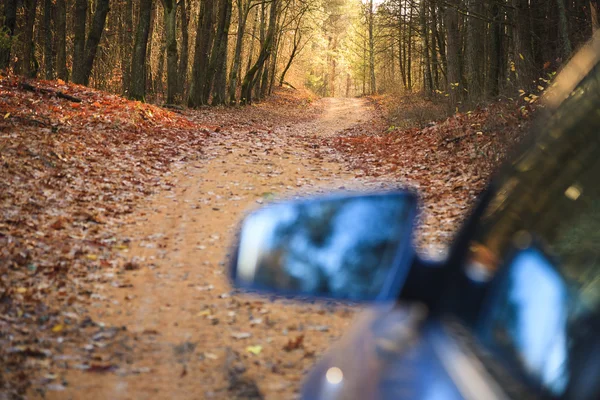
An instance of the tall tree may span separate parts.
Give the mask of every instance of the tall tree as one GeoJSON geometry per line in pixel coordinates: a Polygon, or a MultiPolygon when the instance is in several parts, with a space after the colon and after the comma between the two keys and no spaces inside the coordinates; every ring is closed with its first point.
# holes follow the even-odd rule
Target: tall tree
{"type": "Polygon", "coordinates": [[[445,10],[445,22],[447,33],[447,85],[449,93],[449,107],[454,111],[460,99],[462,89],[461,80],[460,52],[461,42],[459,32],[459,14],[458,12],[459,0],[451,0],[447,2],[447,7],[445,10]]]}
{"type": "Polygon", "coordinates": [[[526,90],[531,86],[535,75],[534,67],[532,46],[530,10],[528,0],[513,0],[514,11],[515,15],[514,21],[515,23],[513,31],[514,37],[514,55],[513,55],[515,66],[516,79],[519,89],[526,90]]]}
{"type": "Polygon", "coordinates": [[[435,10],[437,1],[433,0],[429,2],[429,9],[431,17],[431,22],[430,26],[431,30],[431,47],[430,49],[432,70],[433,76],[433,89],[439,89],[440,87],[439,81],[440,67],[438,56],[438,45],[437,18],[435,10]]]}
{"type": "MultiPolygon", "coordinates": [[[[88,85],[99,43],[100,42],[106,21],[106,17],[109,11],[109,0],[97,0],[96,7],[92,17],[92,21],[83,51],[83,58],[73,59],[73,82],[79,84],[88,85]]],[[[83,32],[79,32],[80,35],[85,32],[85,18],[83,24],[83,32]]],[[[85,0],[86,3],[85,9],[87,9],[87,0],[85,0]]],[[[84,38],[79,38],[81,42],[84,38]]],[[[76,0],[80,2],[84,0],[76,0]]]]}
{"type": "MultiPolygon", "coordinates": [[[[257,6],[250,36],[250,47],[248,51],[248,59],[246,64],[245,71],[246,72],[251,68],[253,59],[255,44],[256,31],[258,26],[259,20],[259,14],[260,10],[257,6]]],[[[241,66],[240,69],[240,73],[237,75],[241,77],[241,66]]]]}
{"type": "Polygon", "coordinates": [[[180,8],[181,18],[181,53],[178,70],[178,95],[182,99],[185,95],[185,89],[187,84],[189,55],[189,31],[190,1],[180,0],[181,4],[180,8]]]}
{"type": "Polygon", "coordinates": [[[229,30],[231,22],[232,4],[232,0],[220,0],[218,18],[218,23],[214,46],[211,58],[211,72],[214,76],[212,105],[218,105],[225,104],[226,100],[227,70],[228,38],[229,30]]]}
{"type": "MultiPolygon", "coordinates": [[[[261,17],[259,27],[259,41],[261,48],[264,46],[266,35],[266,28],[267,30],[266,19],[267,6],[266,2],[261,2],[261,17]]],[[[260,89],[260,85],[262,74],[262,68],[264,67],[264,63],[268,60],[268,55],[264,61],[261,64],[256,73],[252,83],[253,86],[252,90],[255,94],[259,93],[260,89]]]]}
{"type": "Polygon", "coordinates": [[[205,96],[205,88],[207,81],[210,58],[210,53],[214,36],[213,32],[214,14],[214,0],[201,0],[198,19],[192,77],[188,102],[189,107],[196,107],[207,104],[208,99],[205,96]]]}
{"type": "Polygon", "coordinates": [[[369,62],[370,84],[370,90],[371,94],[376,93],[377,89],[375,74],[375,49],[374,26],[374,5],[373,0],[369,0],[369,6],[367,14],[368,22],[368,33],[369,55],[369,62]]]}
{"type": "Polygon", "coordinates": [[[428,13],[429,7],[426,0],[421,0],[420,7],[420,27],[422,39],[422,44],[424,59],[424,68],[425,76],[423,88],[426,94],[432,93],[433,89],[433,82],[431,66],[430,54],[428,13]]]}
{"type": "Polygon", "coordinates": [[[557,4],[558,13],[559,21],[559,30],[561,42],[562,57],[566,60],[570,57],[572,50],[571,42],[569,36],[569,29],[568,25],[565,5],[564,0],[556,0],[557,4]]]}
{"type": "Polygon", "coordinates": [[[128,97],[131,83],[131,65],[133,46],[133,0],[126,0],[122,3],[123,9],[123,25],[122,30],[123,36],[121,64],[122,68],[122,86],[124,95],[128,97]]]}
{"type": "Polygon", "coordinates": [[[492,21],[490,26],[489,53],[489,59],[488,76],[486,82],[486,89],[487,95],[493,97],[499,94],[499,82],[501,75],[501,69],[500,67],[503,62],[502,31],[501,22],[503,15],[498,1],[493,0],[490,9],[490,16],[492,21]]]}
{"type": "Polygon", "coordinates": [[[285,77],[292,64],[294,59],[302,50],[307,41],[306,40],[302,46],[303,35],[301,27],[304,15],[306,14],[307,8],[298,15],[293,32],[294,32],[292,40],[292,49],[287,62],[281,74],[279,81],[279,86],[283,85],[285,81],[285,77]]]}
{"type": "Polygon", "coordinates": [[[6,0],[4,6],[4,16],[3,25],[1,28],[0,35],[6,35],[0,46],[0,69],[4,69],[9,67],[11,59],[12,42],[13,40],[16,23],[17,9],[17,0],[6,0]]]}
{"type": "Polygon", "coordinates": [[[149,97],[156,92],[155,87],[155,81],[152,67],[153,41],[155,27],[157,23],[156,18],[158,5],[158,1],[152,1],[150,9],[150,13],[149,28],[147,46],[145,57],[146,87],[145,89],[146,97],[149,97]]]}
{"type": "Polygon", "coordinates": [[[56,61],[57,77],[65,81],[69,80],[69,75],[67,65],[66,38],[66,29],[67,9],[65,0],[56,0],[56,17],[55,26],[56,28],[55,37],[56,55],[57,53],[56,61]]]}
{"type": "Polygon", "coordinates": [[[147,69],[146,56],[151,20],[152,4],[154,0],[140,0],[139,14],[132,59],[132,65],[136,67],[131,69],[131,84],[129,92],[129,98],[140,100],[145,100],[146,90],[147,69]]]}
{"type": "Polygon", "coordinates": [[[177,29],[177,4],[176,0],[162,0],[166,41],[167,63],[167,97],[166,102],[169,104],[174,104],[178,86],[177,81],[178,68],[177,35],[176,36],[177,29]]]}
{"type": "Polygon", "coordinates": [[[241,100],[243,104],[251,103],[253,99],[252,94],[253,85],[255,81],[257,72],[263,67],[264,63],[271,53],[275,34],[275,28],[277,17],[278,0],[271,0],[270,6],[269,25],[265,40],[261,48],[258,58],[252,67],[247,72],[243,81],[241,95],[241,100]]]}
{"type": "Polygon", "coordinates": [[[34,29],[34,25],[36,17],[37,0],[25,0],[25,17],[26,17],[24,29],[25,31],[23,35],[23,56],[22,60],[23,66],[23,74],[31,78],[37,76],[39,65],[35,57],[34,29]]]}
{"type": "Polygon", "coordinates": [[[55,63],[53,44],[53,29],[52,23],[54,11],[54,5],[52,0],[44,0],[43,21],[44,45],[44,60],[45,78],[49,80],[54,79],[55,63]]]}
{"type": "Polygon", "coordinates": [[[467,30],[466,67],[469,99],[474,102],[481,99],[484,89],[484,59],[485,55],[484,50],[484,41],[485,33],[484,10],[482,1],[471,1],[469,4],[469,16],[467,19],[467,30]]]}
{"type": "Polygon", "coordinates": [[[85,48],[86,30],[87,16],[88,0],[75,0],[74,19],[73,17],[74,26],[73,64],[72,77],[75,83],[83,83],[83,67],[85,56],[85,48]]]}
{"type": "Polygon", "coordinates": [[[251,10],[252,4],[251,0],[236,0],[236,5],[238,18],[238,22],[236,36],[236,41],[232,65],[230,71],[228,93],[230,103],[236,103],[236,94],[241,67],[241,62],[242,50],[244,39],[244,35],[249,14],[251,10]]]}

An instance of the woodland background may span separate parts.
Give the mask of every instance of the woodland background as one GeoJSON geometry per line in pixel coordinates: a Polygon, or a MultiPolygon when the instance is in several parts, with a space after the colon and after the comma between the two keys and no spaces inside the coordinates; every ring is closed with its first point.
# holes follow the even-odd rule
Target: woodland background
{"type": "Polygon", "coordinates": [[[4,0],[0,6],[0,70],[8,67],[21,75],[79,83],[139,100],[192,106],[246,103],[264,98],[276,85],[305,86],[321,96],[351,96],[389,92],[419,92],[448,101],[452,112],[459,104],[473,104],[489,98],[520,93],[535,101],[535,90],[542,90],[553,74],[592,33],[597,25],[598,1],[578,0],[368,0],[80,0],[4,0]]]}
{"type": "Polygon", "coordinates": [[[346,328],[354,311],[328,305],[293,306],[273,300],[249,301],[230,287],[222,268],[231,228],[243,209],[301,190],[313,193],[320,183],[350,181],[372,188],[407,186],[420,191],[423,202],[418,245],[444,249],[495,169],[527,130],[541,94],[568,59],[597,29],[598,0],[0,0],[0,398],[108,398],[87,389],[111,390],[127,376],[130,391],[160,388],[171,399],[186,391],[196,395],[200,381],[206,398],[293,398],[307,369],[346,328]],[[161,324],[153,327],[129,312],[146,309],[161,324]],[[189,331],[200,342],[175,342],[189,331]],[[362,99],[315,99],[316,95],[326,97],[368,96],[362,99]],[[235,105],[261,101],[251,107],[203,107],[213,105],[235,105]],[[189,215],[197,232],[182,230],[189,215]],[[250,189],[245,182],[254,179],[261,181],[250,189]],[[156,249],[156,257],[145,258],[150,248],[156,249]]]}

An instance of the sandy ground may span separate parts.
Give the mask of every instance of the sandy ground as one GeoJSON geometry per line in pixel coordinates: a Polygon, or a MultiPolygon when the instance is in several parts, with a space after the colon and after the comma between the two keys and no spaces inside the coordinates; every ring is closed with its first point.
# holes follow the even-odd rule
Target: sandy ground
{"type": "Polygon", "coordinates": [[[246,398],[287,399],[297,397],[303,376],[323,353],[351,324],[358,308],[328,304],[298,304],[291,301],[238,294],[232,290],[227,277],[228,258],[238,224],[245,213],[271,200],[341,190],[375,190],[386,183],[356,179],[354,174],[332,159],[317,157],[312,149],[311,136],[330,135],[368,119],[371,111],[367,102],[360,99],[321,99],[319,106],[325,108],[320,117],[312,121],[273,127],[271,132],[248,133],[225,130],[213,135],[202,157],[177,164],[169,178],[173,187],[149,199],[122,228],[121,237],[131,238],[129,256],[147,267],[125,271],[116,276],[120,285],[107,285],[97,288],[102,297],[92,308],[92,318],[109,326],[124,326],[129,337],[113,349],[109,359],[99,359],[99,363],[118,363],[128,366],[115,372],[82,372],[75,367],[67,369],[63,381],[66,391],[47,392],[46,398],[77,399],[160,399],[246,398]],[[301,339],[304,345],[292,350],[288,344],[301,339]]]}

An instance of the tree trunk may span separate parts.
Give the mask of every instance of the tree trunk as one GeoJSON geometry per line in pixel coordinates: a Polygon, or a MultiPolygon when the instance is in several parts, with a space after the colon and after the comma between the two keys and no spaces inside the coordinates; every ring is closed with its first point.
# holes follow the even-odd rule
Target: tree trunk
{"type": "Polygon", "coordinates": [[[56,22],[55,24],[56,28],[55,43],[57,55],[56,62],[57,74],[58,78],[66,82],[69,80],[69,75],[67,67],[66,40],[66,5],[65,0],[57,0],[56,7],[56,22]]]}
{"type": "Polygon", "coordinates": [[[405,61],[406,55],[406,41],[404,40],[405,28],[404,20],[400,19],[398,21],[398,56],[399,66],[403,87],[405,91],[407,89],[406,74],[405,65],[406,65],[405,61]]]}
{"type": "Polygon", "coordinates": [[[227,65],[228,41],[229,28],[231,24],[232,0],[220,0],[217,30],[211,65],[212,73],[214,75],[213,94],[212,104],[217,105],[226,104],[227,65]]]}
{"type": "Polygon", "coordinates": [[[414,4],[410,3],[409,8],[409,19],[408,26],[409,24],[408,34],[407,59],[406,63],[407,81],[407,88],[410,93],[412,90],[412,52],[413,20],[413,5],[414,4]]]}
{"type": "Polygon", "coordinates": [[[363,48],[362,61],[362,94],[363,96],[367,94],[366,91],[367,66],[368,62],[367,61],[367,40],[366,36],[363,36],[363,43],[362,50],[363,48]]]}
{"type": "Polygon", "coordinates": [[[188,69],[189,53],[189,33],[188,31],[189,27],[190,1],[181,0],[181,39],[182,37],[181,52],[178,71],[178,95],[181,99],[185,98],[186,90],[188,69]]]}
{"type": "Polygon", "coordinates": [[[389,58],[391,69],[391,81],[394,86],[395,84],[395,60],[396,62],[395,55],[395,42],[393,36],[390,40],[390,48],[391,46],[390,53],[390,60],[389,58]]]}
{"type": "Polygon", "coordinates": [[[132,70],[131,72],[133,26],[133,0],[125,0],[124,4],[123,21],[123,44],[121,62],[122,60],[122,91],[125,96],[128,96],[131,84],[131,78],[132,70]]]}
{"type": "MultiPolygon", "coordinates": [[[[256,11],[255,18],[254,18],[250,42],[250,46],[248,54],[248,59],[247,64],[245,70],[245,74],[250,69],[252,65],[252,61],[254,50],[255,39],[256,31],[258,26],[259,14],[259,9],[257,6],[256,11]]],[[[237,74],[240,76],[241,78],[241,74],[237,74]]],[[[241,71],[241,66],[240,68],[240,73],[241,71]]]]}
{"type": "MultiPolygon", "coordinates": [[[[266,14],[267,8],[266,3],[261,3],[261,17],[259,39],[261,48],[264,46],[267,26],[266,19],[266,14]]],[[[267,57],[261,65],[255,75],[254,81],[252,85],[253,87],[253,92],[257,98],[259,97],[260,91],[260,86],[261,78],[263,74],[263,70],[264,62],[269,59],[267,57]]]]}
{"type": "Polygon", "coordinates": [[[280,78],[279,85],[280,87],[283,86],[283,81],[284,83],[285,76],[290,68],[298,50],[299,44],[301,40],[302,37],[297,28],[294,35],[293,44],[293,48],[287,63],[282,73],[280,78]]]}
{"type": "Polygon", "coordinates": [[[106,21],[106,17],[109,10],[109,0],[97,0],[96,8],[94,12],[92,22],[87,40],[85,46],[85,61],[83,65],[82,72],[81,81],[76,81],[74,76],[74,83],[81,83],[85,85],[89,85],[89,80],[93,66],[97,51],[99,42],[100,42],[106,21]]]}
{"type": "Polygon", "coordinates": [[[54,6],[52,0],[44,0],[43,21],[44,47],[44,61],[45,79],[52,80],[54,79],[55,63],[53,49],[53,34],[52,23],[54,10],[54,6]]]}
{"type": "Polygon", "coordinates": [[[175,99],[177,92],[178,55],[177,50],[177,35],[176,31],[177,27],[177,5],[176,0],[162,0],[164,21],[164,25],[166,41],[167,63],[167,94],[166,103],[171,104],[175,103],[175,99]]]}
{"type": "Polygon", "coordinates": [[[458,0],[451,0],[445,10],[445,19],[447,34],[447,88],[449,95],[449,106],[453,113],[459,101],[462,89],[460,84],[461,80],[460,59],[460,49],[461,45],[458,27],[458,0]]]}
{"type": "Polygon", "coordinates": [[[514,52],[515,68],[517,84],[519,89],[526,90],[531,86],[535,71],[534,70],[531,42],[530,15],[528,0],[513,0],[513,4],[515,12],[515,23],[513,31],[514,37],[514,52]]]}
{"type": "Polygon", "coordinates": [[[499,95],[500,66],[503,61],[502,36],[501,23],[502,16],[499,4],[494,1],[491,6],[491,18],[492,20],[490,29],[489,52],[489,62],[488,77],[486,81],[486,91],[488,96],[493,97],[499,95]]]}
{"type": "Polygon", "coordinates": [[[152,49],[154,41],[153,39],[156,22],[157,6],[157,2],[152,1],[150,12],[150,21],[148,37],[146,55],[145,53],[146,76],[146,87],[145,89],[146,97],[151,97],[155,92],[155,85],[153,76],[152,65],[152,49]]]}
{"type": "Polygon", "coordinates": [[[85,53],[86,27],[88,0],[75,0],[74,21],[74,38],[72,79],[74,83],[82,83],[83,81],[85,53]]]}
{"type": "Polygon", "coordinates": [[[129,98],[140,100],[145,100],[146,87],[147,69],[146,56],[151,20],[152,0],[140,0],[140,6],[134,46],[133,48],[132,65],[136,67],[131,69],[131,83],[129,93],[129,98]]]}
{"type": "Polygon", "coordinates": [[[441,64],[439,64],[439,70],[445,78],[446,74],[446,68],[447,66],[446,53],[445,49],[446,45],[443,34],[443,30],[441,28],[441,21],[438,21],[438,15],[437,11],[439,8],[437,4],[437,0],[433,0],[431,4],[432,23],[433,31],[432,31],[435,36],[437,47],[439,50],[441,64]],[[440,27],[438,30],[438,23],[440,27]]]}
{"type": "MultiPolygon", "coordinates": [[[[263,67],[262,74],[260,78],[260,87],[258,93],[256,93],[256,98],[261,99],[265,97],[266,95],[270,73],[273,55],[273,50],[266,60],[263,67]]],[[[273,41],[275,42],[275,38],[273,41]]]]}
{"type": "Polygon", "coordinates": [[[430,24],[432,28],[431,41],[431,47],[430,52],[431,58],[433,86],[433,90],[439,90],[439,64],[437,50],[438,45],[437,40],[436,28],[435,23],[430,24]]]}
{"type": "Polygon", "coordinates": [[[17,4],[17,0],[6,0],[4,7],[4,23],[3,27],[8,35],[9,42],[7,47],[0,47],[0,69],[5,69],[9,67],[11,59],[12,42],[14,39],[14,31],[16,26],[17,4]]]}
{"type": "Polygon", "coordinates": [[[430,54],[428,14],[428,10],[429,8],[426,3],[426,0],[421,0],[420,8],[420,22],[422,41],[423,50],[424,70],[424,83],[423,88],[426,95],[430,95],[433,90],[433,81],[432,76],[430,54]]]}
{"type": "Polygon", "coordinates": [[[255,74],[261,69],[265,61],[269,56],[271,52],[274,38],[278,4],[278,0],[272,0],[269,21],[269,26],[265,41],[261,48],[257,61],[247,72],[242,85],[242,103],[252,103],[252,84],[255,78],[255,74]]]}
{"type": "Polygon", "coordinates": [[[205,91],[206,80],[208,73],[211,46],[213,39],[212,27],[213,23],[214,0],[202,0],[200,6],[196,39],[194,60],[192,78],[188,103],[189,107],[196,107],[206,104],[205,91]]]}
{"type": "Polygon", "coordinates": [[[369,62],[370,84],[370,88],[371,94],[376,94],[377,88],[375,77],[375,59],[374,36],[374,7],[373,0],[369,0],[368,19],[368,29],[369,51],[369,62]]]}
{"type": "Polygon", "coordinates": [[[157,99],[159,95],[165,104],[164,87],[164,69],[166,50],[166,38],[164,34],[161,38],[158,57],[158,63],[156,71],[156,75],[154,80],[155,84],[155,96],[157,99]]]}
{"type": "Polygon", "coordinates": [[[37,76],[38,66],[37,60],[35,58],[35,45],[33,40],[34,32],[34,25],[36,13],[37,0],[25,0],[25,11],[26,19],[23,36],[23,74],[28,77],[33,77],[37,76]]]}
{"type": "Polygon", "coordinates": [[[484,62],[485,57],[484,52],[484,46],[485,28],[484,21],[478,17],[484,14],[483,3],[480,1],[472,1],[469,5],[469,10],[476,16],[471,16],[467,18],[467,45],[466,64],[468,88],[468,92],[470,101],[475,102],[481,99],[484,88],[484,62]]]}
{"type": "Polygon", "coordinates": [[[568,60],[571,54],[572,50],[571,42],[569,36],[569,30],[566,13],[565,7],[564,0],[557,0],[559,23],[559,31],[561,42],[561,55],[564,61],[568,60]]]}
{"type": "Polygon", "coordinates": [[[228,90],[229,100],[231,104],[235,104],[239,73],[240,73],[241,57],[243,45],[244,33],[250,8],[243,6],[246,4],[250,4],[249,0],[245,3],[241,0],[236,0],[238,15],[238,24],[236,36],[236,43],[234,52],[234,56],[229,78],[229,86],[228,90]]]}

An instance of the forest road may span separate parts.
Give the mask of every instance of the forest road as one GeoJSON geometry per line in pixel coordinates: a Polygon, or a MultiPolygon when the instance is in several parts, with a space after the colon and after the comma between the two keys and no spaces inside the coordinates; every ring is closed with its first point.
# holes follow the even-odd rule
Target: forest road
{"type": "Polygon", "coordinates": [[[252,141],[247,140],[248,132],[221,132],[211,137],[199,161],[181,162],[171,173],[172,190],[158,193],[137,210],[120,234],[131,239],[128,256],[140,262],[141,269],[119,273],[120,288],[110,284],[98,288],[101,300],[91,306],[92,319],[110,326],[126,326],[122,343],[100,358],[99,363],[114,365],[116,370],[111,372],[94,372],[69,368],[63,378],[67,391],[47,393],[46,398],[75,399],[289,399],[297,396],[303,377],[317,359],[350,325],[357,309],[338,305],[298,303],[233,293],[227,277],[227,257],[239,222],[245,213],[273,199],[344,189],[366,189],[382,183],[357,179],[340,163],[317,156],[311,148],[315,135],[331,135],[370,118],[371,107],[366,100],[326,98],[317,101],[324,113],[313,121],[274,126],[270,132],[255,132],[252,141]],[[299,340],[303,344],[295,349],[286,344],[299,340]]]}

